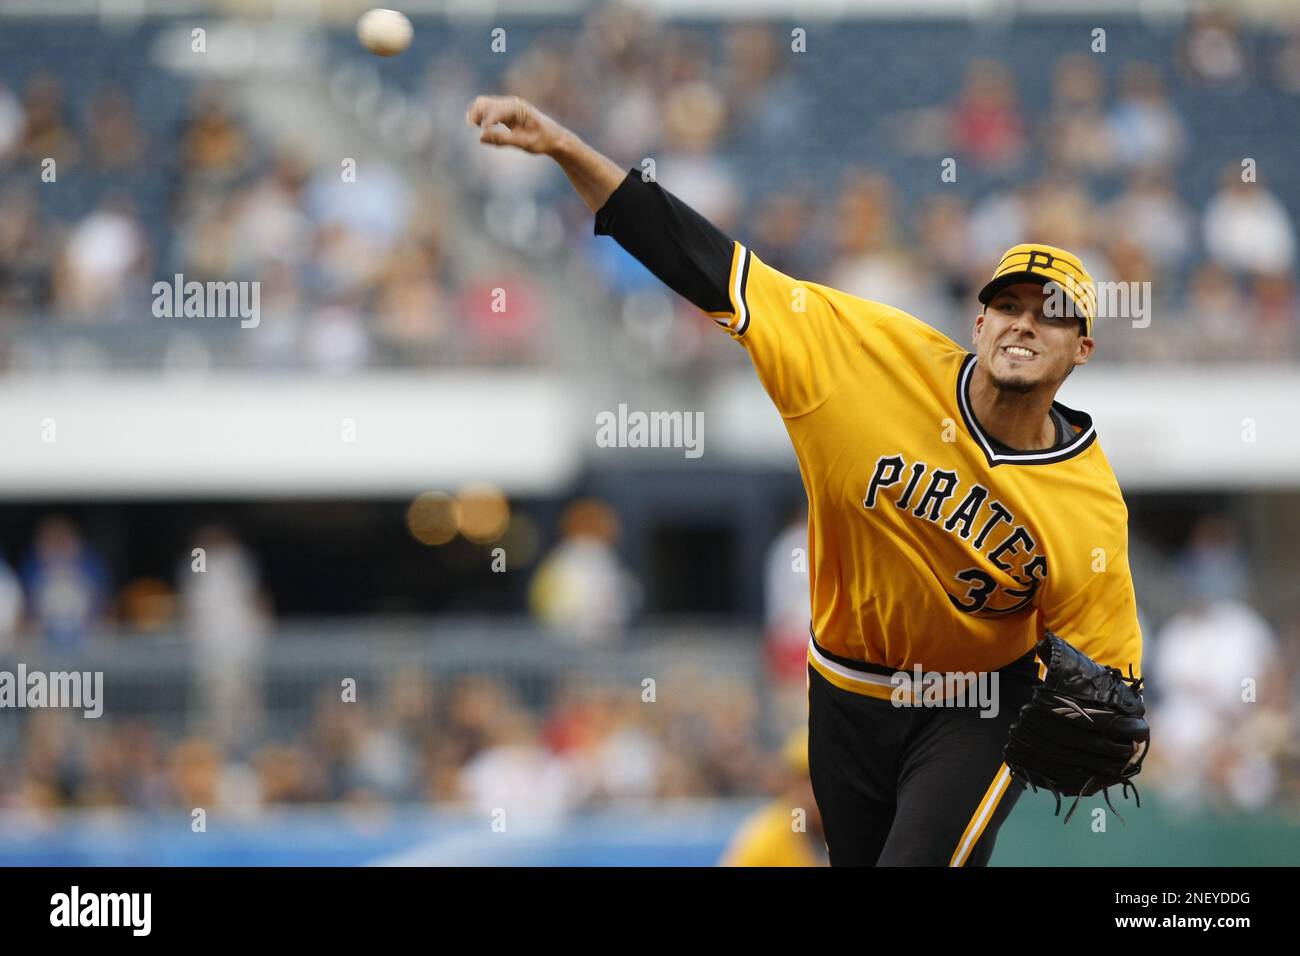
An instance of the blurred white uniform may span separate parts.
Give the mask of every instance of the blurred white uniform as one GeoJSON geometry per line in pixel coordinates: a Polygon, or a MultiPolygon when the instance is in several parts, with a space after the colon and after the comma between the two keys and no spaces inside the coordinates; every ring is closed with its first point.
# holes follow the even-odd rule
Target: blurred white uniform
{"type": "Polygon", "coordinates": [[[241,546],[232,542],[207,546],[204,572],[191,571],[188,565],[182,572],[181,587],[186,632],[195,648],[196,672],[204,718],[219,741],[228,746],[237,745],[256,729],[260,716],[260,666],[266,626],[258,606],[258,580],[254,564],[241,546]]]}
{"type": "Polygon", "coordinates": [[[1275,637],[1264,619],[1250,607],[1233,599],[1219,599],[1181,611],[1167,622],[1155,641],[1151,671],[1162,696],[1152,717],[1163,764],[1168,765],[1173,792],[1188,802],[1196,802],[1215,787],[1214,772],[1227,753],[1240,753],[1242,760],[1230,769],[1232,801],[1245,806],[1261,805],[1270,798],[1275,781],[1270,763],[1242,751],[1251,742],[1241,729],[1256,716],[1261,703],[1243,701],[1243,680],[1250,679],[1261,687],[1275,661],[1275,637]]]}

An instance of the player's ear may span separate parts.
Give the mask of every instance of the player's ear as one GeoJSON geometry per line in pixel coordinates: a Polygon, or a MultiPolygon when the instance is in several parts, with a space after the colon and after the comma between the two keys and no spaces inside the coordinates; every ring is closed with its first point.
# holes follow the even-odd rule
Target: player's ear
{"type": "Polygon", "coordinates": [[[984,322],[984,312],[982,311],[976,316],[972,336],[972,343],[976,343],[984,322]]]}
{"type": "Polygon", "coordinates": [[[1087,336],[1083,336],[1078,339],[1074,365],[1081,365],[1086,364],[1091,355],[1095,345],[1095,340],[1087,336]]]}

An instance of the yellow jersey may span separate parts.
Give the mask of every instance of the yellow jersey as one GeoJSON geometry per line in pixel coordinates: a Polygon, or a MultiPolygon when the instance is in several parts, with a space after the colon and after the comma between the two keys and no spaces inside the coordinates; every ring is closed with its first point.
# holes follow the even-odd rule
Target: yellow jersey
{"type": "Polygon", "coordinates": [[[782,416],[797,457],[809,505],[808,557],[812,613],[809,663],[838,687],[875,697],[890,697],[892,671],[970,672],[998,669],[1026,655],[1047,628],[1100,662],[1140,676],[1142,643],[1127,553],[1127,507],[1089,416],[1054,402],[1054,412],[1070,425],[1065,442],[1043,451],[1012,451],[985,434],[971,410],[969,384],[976,357],[945,335],[901,310],[783,275],[737,241],[734,245],[729,286],[730,310],[708,313],[746,348],[765,390],[782,416]]]}

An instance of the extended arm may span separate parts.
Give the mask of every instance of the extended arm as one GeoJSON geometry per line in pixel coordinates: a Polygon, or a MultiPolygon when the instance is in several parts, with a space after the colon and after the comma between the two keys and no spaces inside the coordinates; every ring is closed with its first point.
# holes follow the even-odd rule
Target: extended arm
{"type": "Polygon", "coordinates": [[[624,178],[624,172],[618,165],[589,146],[573,133],[520,97],[478,96],[471,104],[466,115],[467,123],[481,129],[480,142],[493,145],[514,147],[529,153],[549,156],[557,162],[587,206],[595,213],[602,207],[624,178]]]}
{"type": "Polygon", "coordinates": [[[561,125],[521,98],[481,96],[474,100],[467,113],[467,122],[481,128],[480,142],[511,147],[552,158],[563,170],[582,200],[596,214],[595,233],[612,237],[666,285],[707,313],[724,313],[731,310],[728,286],[735,243],[705,218],[656,183],[646,181],[634,170],[627,172],[561,125]]]}

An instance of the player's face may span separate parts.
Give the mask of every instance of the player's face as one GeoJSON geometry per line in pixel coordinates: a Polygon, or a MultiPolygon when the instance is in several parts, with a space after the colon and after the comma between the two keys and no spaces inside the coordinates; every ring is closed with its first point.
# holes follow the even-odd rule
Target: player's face
{"type": "Polygon", "coordinates": [[[1027,392],[1043,387],[1057,388],[1073,366],[1084,364],[1091,352],[1093,340],[1083,335],[1080,320],[1076,315],[1044,315],[1044,304],[1047,298],[1043,286],[1035,283],[1019,283],[1007,287],[996,294],[976,320],[974,332],[977,360],[994,385],[1005,391],[1027,392]]]}

